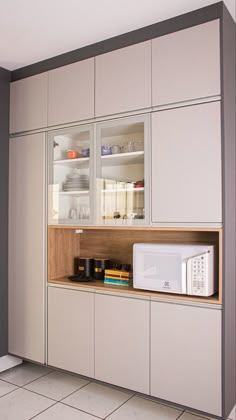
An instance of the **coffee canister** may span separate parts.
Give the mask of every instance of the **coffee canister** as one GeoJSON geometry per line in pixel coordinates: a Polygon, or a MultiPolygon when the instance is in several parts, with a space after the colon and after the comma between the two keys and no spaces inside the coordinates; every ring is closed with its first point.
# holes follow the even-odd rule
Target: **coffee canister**
{"type": "Polygon", "coordinates": [[[109,268],[110,259],[95,258],[94,261],[94,278],[97,280],[104,280],[105,269],[109,268]]]}
{"type": "Polygon", "coordinates": [[[78,267],[77,272],[79,276],[78,277],[91,279],[93,277],[94,271],[94,259],[92,258],[84,257],[80,257],[78,261],[78,267]]]}

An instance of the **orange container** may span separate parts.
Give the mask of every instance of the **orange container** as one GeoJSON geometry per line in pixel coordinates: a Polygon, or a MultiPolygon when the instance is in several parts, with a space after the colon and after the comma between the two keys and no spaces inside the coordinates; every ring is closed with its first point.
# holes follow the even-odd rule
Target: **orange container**
{"type": "Polygon", "coordinates": [[[74,159],[78,157],[78,151],[74,150],[67,150],[67,155],[69,159],[74,159]]]}

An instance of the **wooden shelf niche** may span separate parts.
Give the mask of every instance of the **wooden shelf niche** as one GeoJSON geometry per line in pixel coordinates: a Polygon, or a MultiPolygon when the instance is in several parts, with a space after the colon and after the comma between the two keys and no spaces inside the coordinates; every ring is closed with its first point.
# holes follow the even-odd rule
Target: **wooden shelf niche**
{"type": "MultiPolygon", "coordinates": [[[[133,244],[141,242],[144,243],[187,243],[191,244],[195,243],[202,244],[206,243],[215,245],[217,258],[219,290],[218,294],[210,298],[175,295],[175,298],[195,301],[210,302],[220,304],[222,303],[222,233],[221,229],[215,229],[209,230],[203,229],[189,230],[154,228],[129,228],[115,228],[67,227],[49,226],[48,231],[48,281],[57,282],[64,284],[71,284],[73,283],[66,280],[67,276],[74,274],[74,257],[109,258],[112,262],[119,263],[117,262],[132,264],[133,256],[133,244]],[[82,233],[76,233],[76,231],[81,230],[82,233]]],[[[172,294],[168,294],[153,292],[148,293],[151,295],[167,296],[171,299],[172,294]]],[[[73,286],[88,287],[86,284],[74,282],[73,286]]],[[[136,289],[129,288],[129,292],[135,293],[136,289]]],[[[90,283],[91,287],[96,287],[96,282],[90,283]]],[[[146,291],[136,291],[139,293],[147,295],[146,291]]],[[[115,286],[115,290],[119,290],[119,286],[115,286]]],[[[101,282],[98,282],[99,288],[101,288],[101,282]]],[[[102,285],[103,290],[106,287],[102,285]]]]}

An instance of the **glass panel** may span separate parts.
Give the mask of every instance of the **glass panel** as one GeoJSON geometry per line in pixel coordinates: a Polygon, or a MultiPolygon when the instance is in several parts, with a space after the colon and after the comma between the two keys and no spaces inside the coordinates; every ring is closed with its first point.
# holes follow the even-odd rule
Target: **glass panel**
{"type": "Polygon", "coordinates": [[[48,207],[49,211],[48,218],[49,224],[69,224],[78,225],[91,223],[92,217],[91,213],[92,203],[92,197],[91,190],[93,174],[92,168],[93,152],[92,130],[91,126],[82,126],[73,128],[56,131],[49,133],[49,182],[48,207]]]}
{"type": "Polygon", "coordinates": [[[146,223],[145,206],[146,195],[145,194],[145,150],[144,146],[145,128],[147,121],[145,118],[129,118],[105,123],[98,125],[97,135],[98,145],[96,189],[97,193],[97,223],[102,224],[122,224],[129,225],[146,223]]]}

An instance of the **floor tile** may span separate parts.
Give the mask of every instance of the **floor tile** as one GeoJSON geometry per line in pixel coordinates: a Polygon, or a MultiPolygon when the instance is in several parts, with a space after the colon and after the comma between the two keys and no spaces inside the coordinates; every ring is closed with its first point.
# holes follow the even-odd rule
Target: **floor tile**
{"type": "Polygon", "coordinates": [[[0,397],[16,389],[17,389],[17,387],[4,381],[0,380],[0,397]]]}
{"type": "Polygon", "coordinates": [[[51,407],[45,411],[34,418],[36,420],[98,420],[98,418],[91,415],[78,410],[60,403],[57,403],[57,404],[51,407]]]}
{"type": "Polygon", "coordinates": [[[230,415],[229,414],[229,419],[232,420],[236,420],[236,405],[235,405],[230,415]]]}
{"type": "Polygon", "coordinates": [[[4,396],[0,398],[0,418],[6,420],[28,420],[54,404],[54,401],[44,397],[38,395],[26,390],[22,389],[17,389],[11,393],[4,396]]]}
{"type": "Polygon", "coordinates": [[[64,403],[96,416],[104,418],[130,398],[130,393],[120,391],[95,383],[91,383],[62,401],[64,403]]]}
{"type": "Polygon", "coordinates": [[[24,387],[26,389],[31,390],[35,392],[58,401],[66,397],[72,393],[85,385],[89,383],[89,381],[80,378],[76,376],[71,375],[56,371],[54,371],[45,376],[40,378],[33,382],[32,382],[24,387]]]}
{"type": "Polygon", "coordinates": [[[142,420],[146,419],[151,420],[176,420],[182,412],[178,410],[158,403],[157,403],[135,396],[115,411],[109,416],[108,415],[107,420],[142,420]]]}
{"type": "Polygon", "coordinates": [[[52,371],[52,369],[47,368],[43,366],[38,365],[29,363],[26,362],[16,367],[6,371],[0,374],[0,379],[4,380],[11,383],[15,385],[21,386],[25,385],[34,380],[52,371]]]}

